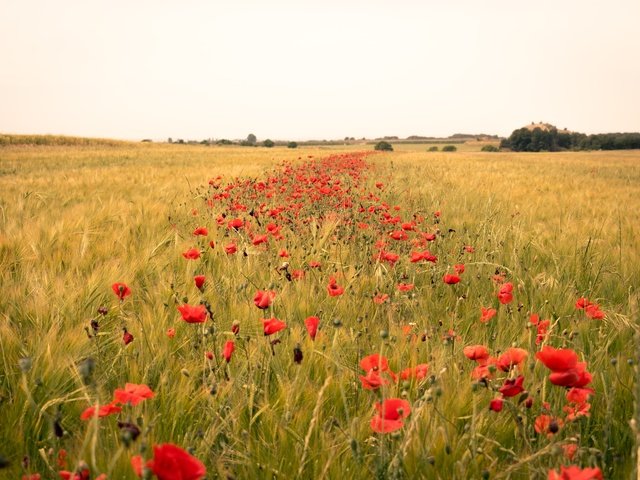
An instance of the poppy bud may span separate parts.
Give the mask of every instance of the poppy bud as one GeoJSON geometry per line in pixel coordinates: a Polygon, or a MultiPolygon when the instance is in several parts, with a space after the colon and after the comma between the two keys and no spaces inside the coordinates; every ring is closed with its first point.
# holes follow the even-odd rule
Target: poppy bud
{"type": "Polygon", "coordinates": [[[206,358],[209,360],[213,360],[214,356],[212,352],[208,351],[205,354],[206,358]]]}
{"type": "Polygon", "coordinates": [[[303,353],[300,347],[300,345],[296,345],[293,350],[294,362],[297,364],[301,364],[301,363],[303,359],[303,353]]]}
{"type": "Polygon", "coordinates": [[[0,469],[2,469],[6,468],[11,465],[10,464],[9,460],[4,457],[5,456],[0,455],[0,469]]]}
{"type": "Polygon", "coordinates": [[[556,420],[552,420],[549,425],[549,432],[553,434],[557,433],[559,430],[559,426],[556,420]]]}
{"type": "Polygon", "coordinates": [[[130,333],[128,332],[126,328],[124,328],[123,331],[123,341],[125,345],[127,345],[134,341],[134,336],[130,333]]]}
{"type": "Polygon", "coordinates": [[[92,319],[90,323],[91,327],[95,334],[96,333],[97,333],[99,329],[99,324],[97,319],[92,319]]]}
{"type": "Polygon", "coordinates": [[[232,324],[231,330],[233,334],[238,335],[240,330],[240,325],[239,321],[235,320],[232,324]]]}
{"type": "Polygon", "coordinates": [[[18,364],[20,369],[23,373],[26,373],[31,370],[32,365],[32,361],[30,357],[23,357],[18,360],[18,364]]]}
{"type": "Polygon", "coordinates": [[[98,313],[104,316],[107,315],[108,311],[108,309],[104,306],[102,306],[97,309],[98,313]]]}

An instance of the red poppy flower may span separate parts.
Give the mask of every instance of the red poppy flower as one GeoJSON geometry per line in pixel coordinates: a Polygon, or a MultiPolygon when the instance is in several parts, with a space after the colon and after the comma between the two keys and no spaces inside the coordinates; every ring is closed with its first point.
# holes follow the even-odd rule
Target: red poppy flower
{"type": "Polygon", "coordinates": [[[343,294],[344,292],[344,288],[340,287],[337,283],[337,282],[334,276],[330,277],[329,282],[327,288],[328,294],[333,297],[334,296],[339,296],[343,294]]]}
{"type": "Polygon", "coordinates": [[[312,340],[315,340],[319,323],[319,318],[315,316],[311,316],[304,320],[307,331],[312,340]]]}
{"type": "Polygon", "coordinates": [[[268,242],[268,237],[266,234],[263,234],[259,235],[255,235],[252,240],[252,244],[255,246],[268,242]]]}
{"type": "Polygon", "coordinates": [[[506,379],[503,385],[498,391],[505,397],[512,397],[518,395],[524,391],[523,384],[525,378],[521,375],[514,379],[506,379]]]}
{"type": "Polygon", "coordinates": [[[202,290],[203,286],[205,282],[206,278],[204,275],[196,275],[198,276],[194,276],[194,280],[195,284],[198,289],[202,290]]]}
{"type": "Polygon", "coordinates": [[[206,474],[206,468],[200,461],[181,448],[172,444],[166,444],[156,445],[153,447],[154,453],[153,459],[146,464],[152,472],[158,477],[158,480],[201,480],[206,474]]]}
{"type": "Polygon", "coordinates": [[[591,303],[588,299],[584,297],[581,297],[576,301],[575,306],[577,309],[584,309],[588,306],[592,304],[591,303]]]}
{"type": "Polygon", "coordinates": [[[444,283],[451,285],[456,284],[460,282],[460,278],[458,275],[452,274],[445,274],[443,278],[444,283]]]}
{"type": "Polygon", "coordinates": [[[231,242],[224,247],[224,249],[227,255],[235,254],[237,251],[237,245],[233,242],[231,242]]]}
{"type": "Polygon", "coordinates": [[[309,261],[308,264],[309,268],[319,268],[321,267],[321,263],[317,261],[309,261]]]}
{"type": "MultiPolygon", "coordinates": [[[[99,407],[97,413],[97,417],[103,417],[121,412],[122,408],[116,405],[116,401],[99,407]]],[[[83,411],[80,417],[82,421],[83,420],[88,420],[92,418],[96,415],[96,407],[92,406],[83,411]]]]}
{"type": "Polygon", "coordinates": [[[536,353],[536,359],[540,360],[545,366],[554,372],[560,372],[570,370],[575,368],[578,362],[578,356],[572,349],[556,349],[550,346],[544,346],[541,351],[536,353]]]}
{"type": "Polygon", "coordinates": [[[456,264],[455,266],[454,264],[454,269],[457,274],[461,274],[464,273],[465,269],[465,265],[463,264],[456,264]]]}
{"type": "Polygon", "coordinates": [[[584,310],[587,317],[592,319],[596,319],[600,320],[604,318],[605,314],[602,310],[601,312],[599,305],[595,304],[591,304],[587,306],[586,306],[584,310]]]}
{"type": "Polygon", "coordinates": [[[176,332],[175,329],[176,328],[168,328],[166,332],[167,337],[172,338],[174,337],[176,332]]]}
{"type": "Polygon", "coordinates": [[[553,417],[549,415],[543,414],[537,417],[534,422],[534,428],[537,433],[542,434],[546,434],[549,436],[551,436],[558,432],[560,428],[565,424],[562,419],[553,417]]]}
{"type": "Polygon", "coordinates": [[[397,285],[397,289],[400,291],[410,291],[414,288],[414,284],[412,283],[409,284],[405,283],[400,283],[397,285]]]}
{"type": "Polygon", "coordinates": [[[206,227],[198,227],[193,231],[193,235],[196,236],[206,236],[208,235],[208,231],[206,227]]]}
{"type": "Polygon", "coordinates": [[[182,256],[186,259],[191,260],[195,260],[200,258],[200,251],[196,248],[192,248],[182,253],[182,256]]]}
{"type": "Polygon", "coordinates": [[[389,380],[381,376],[377,370],[369,370],[365,376],[360,375],[359,377],[361,384],[364,389],[371,390],[376,390],[382,386],[388,384],[389,380]]]}
{"type": "Polygon", "coordinates": [[[403,427],[403,419],[407,418],[411,412],[411,407],[408,401],[397,398],[386,399],[383,403],[376,403],[375,407],[378,412],[371,421],[371,429],[378,433],[389,433],[398,430],[403,427]]]}
{"type": "Polygon", "coordinates": [[[469,245],[466,245],[464,248],[464,250],[468,253],[474,253],[475,251],[474,247],[469,245]]]}
{"type": "Polygon", "coordinates": [[[489,358],[489,352],[486,346],[480,345],[474,345],[468,346],[463,348],[463,352],[466,357],[471,360],[478,361],[485,360],[489,358]]]}
{"type": "Polygon", "coordinates": [[[298,269],[296,269],[291,271],[291,278],[294,280],[301,280],[305,277],[305,273],[304,270],[298,269]]]}
{"type": "Polygon", "coordinates": [[[234,219],[233,219],[228,222],[228,228],[231,229],[235,229],[237,230],[243,227],[244,223],[242,219],[238,218],[234,219]]]}
{"type": "Polygon", "coordinates": [[[267,309],[272,303],[276,295],[276,291],[264,291],[258,290],[254,297],[254,303],[258,309],[267,309]]]}
{"type": "Polygon", "coordinates": [[[490,308],[481,307],[481,313],[480,322],[485,323],[489,321],[491,319],[496,315],[497,311],[496,309],[490,308]]]}
{"type": "Polygon", "coordinates": [[[123,330],[123,335],[122,339],[124,344],[127,345],[133,342],[134,338],[134,337],[125,327],[123,330]]]}
{"type": "Polygon", "coordinates": [[[223,356],[225,359],[227,363],[229,363],[231,359],[233,353],[235,349],[235,345],[233,341],[232,342],[231,340],[226,342],[223,351],[223,356]]]}
{"type": "Polygon", "coordinates": [[[489,407],[489,409],[495,412],[499,412],[503,409],[503,405],[504,401],[503,398],[499,397],[491,400],[489,407]]]}
{"type": "Polygon", "coordinates": [[[424,379],[428,373],[429,369],[429,364],[419,364],[414,367],[408,368],[400,372],[400,378],[403,380],[407,380],[411,378],[414,378],[418,380],[424,379]]]}
{"type": "Polygon", "coordinates": [[[408,239],[408,237],[407,233],[403,230],[398,230],[390,233],[389,236],[393,239],[399,241],[408,239]]]}
{"type": "Polygon", "coordinates": [[[130,404],[134,406],[139,404],[143,400],[155,397],[154,393],[147,385],[141,384],[126,383],[124,389],[116,389],[114,392],[114,402],[118,402],[122,404],[130,404]]]}
{"type": "Polygon", "coordinates": [[[263,323],[264,335],[267,336],[279,332],[287,327],[286,323],[283,322],[276,318],[272,318],[268,319],[260,319],[263,323]]]}
{"type": "Polygon", "coordinates": [[[125,298],[131,295],[131,289],[124,283],[122,283],[118,282],[120,283],[115,283],[112,285],[112,289],[121,301],[125,298]]]}
{"type": "Polygon", "coordinates": [[[144,472],[144,460],[141,455],[134,455],[136,456],[132,456],[130,462],[135,475],[141,478],[144,472]]]}
{"type": "Polygon", "coordinates": [[[289,258],[290,255],[289,254],[287,250],[283,248],[283,249],[280,250],[278,254],[281,258],[289,258]]]}
{"type": "Polygon", "coordinates": [[[202,323],[206,321],[207,313],[206,309],[204,305],[190,306],[192,305],[185,304],[177,307],[180,312],[182,316],[182,319],[188,323],[202,323]]]}
{"type": "Polygon", "coordinates": [[[502,285],[497,296],[501,304],[509,304],[513,299],[512,291],[513,287],[512,283],[508,282],[502,285]]]}
{"type": "Polygon", "coordinates": [[[389,299],[389,295],[387,294],[379,294],[375,296],[374,295],[373,301],[374,299],[374,303],[378,304],[382,304],[386,302],[385,301],[389,299]]]}
{"type": "Polygon", "coordinates": [[[559,474],[556,470],[548,470],[548,480],[603,480],[603,476],[601,471],[598,467],[592,468],[586,468],[582,469],[577,466],[561,466],[559,474]]]}
{"type": "Polygon", "coordinates": [[[524,349],[511,347],[504,352],[497,360],[496,365],[500,370],[507,372],[514,366],[518,366],[519,369],[522,363],[526,358],[528,356],[528,352],[524,349]]]}

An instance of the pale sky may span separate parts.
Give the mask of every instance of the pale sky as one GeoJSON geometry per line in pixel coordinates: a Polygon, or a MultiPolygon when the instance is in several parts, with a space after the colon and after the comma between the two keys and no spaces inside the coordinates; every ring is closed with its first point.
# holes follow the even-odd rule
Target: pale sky
{"type": "Polygon", "coordinates": [[[229,1],[167,0],[0,0],[0,133],[46,133],[134,139],[163,139],[244,138],[251,132],[260,139],[295,139],[424,135],[447,136],[454,133],[491,133],[505,136],[534,120],[587,133],[640,130],[640,0],[422,0],[229,1]]]}

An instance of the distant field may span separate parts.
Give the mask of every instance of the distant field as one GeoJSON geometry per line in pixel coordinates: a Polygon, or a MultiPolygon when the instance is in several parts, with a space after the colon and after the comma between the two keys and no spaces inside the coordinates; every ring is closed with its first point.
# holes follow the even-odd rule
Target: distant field
{"type": "Polygon", "coordinates": [[[207,466],[208,478],[523,478],[547,478],[548,469],[567,464],[601,468],[606,478],[631,478],[636,471],[638,305],[640,277],[640,151],[561,153],[480,153],[481,142],[468,142],[453,153],[427,152],[428,145],[395,145],[395,152],[361,157],[354,153],[373,146],[287,149],[151,144],[63,146],[5,146],[0,150],[0,456],[10,462],[6,479],[34,472],[56,479],[58,451],[67,451],[67,471],[86,463],[94,474],[107,473],[109,479],[134,478],[131,457],[152,458],[151,445],[170,442],[187,449],[207,466]],[[550,383],[548,370],[534,355],[545,345],[574,350],[593,377],[587,406],[568,402],[565,388],[550,383]],[[79,415],[93,404],[105,405],[126,382],[148,385],[156,394],[136,406],[123,405],[117,419],[141,429],[134,442],[111,415],[82,421],[79,415]],[[412,410],[397,431],[384,434],[372,430],[376,401],[405,398],[412,410]],[[385,356],[394,373],[428,363],[428,373],[396,380],[378,363],[374,373],[362,369],[361,359],[376,353],[385,356]],[[214,317],[201,325],[184,323],[176,306],[207,302],[214,317]],[[479,363],[466,358],[463,348],[483,344],[491,353],[485,379],[470,377],[479,363]],[[501,387],[523,375],[524,390],[505,398],[501,413],[488,410],[501,387]],[[528,353],[519,367],[493,365],[512,346],[528,353]],[[581,296],[600,306],[604,319],[590,318],[574,305],[581,296]],[[287,328],[265,338],[261,317],[284,320],[287,328]],[[273,304],[258,310],[253,299],[258,290],[277,292],[273,304]],[[312,341],[302,321],[313,315],[321,319],[317,338],[312,341]],[[531,314],[551,321],[539,344],[531,314]],[[513,284],[513,301],[502,304],[497,297],[502,282],[513,284]],[[115,282],[126,282],[132,293],[120,303],[111,287],[115,282]],[[347,153],[315,168],[296,170],[303,162],[347,153]],[[411,254],[429,249],[438,262],[411,262],[411,254]],[[446,285],[442,279],[464,263],[458,284],[446,285]],[[228,365],[222,355],[225,342],[235,341],[235,351],[228,365]],[[494,319],[480,323],[481,307],[497,309],[494,319]],[[362,387],[379,373],[383,377],[377,390],[362,387]],[[193,285],[197,273],[207,276],[202,292],[193,285]],[[187,261],[182,254],[195,247],[201,258],[187,261]],[[331,276],[345,292],[331,296],[331,276]],[[228,225],[234,217],[246,222],[236,231],[228,225]],[[123,327],[134,336],[130,345],[123,344],[123,327]],[[192,235],[197,226],[207,226],[206,237],[192,235]],[[281,239],[266,228],[269,222],[280,228],[281,239]],[[304,355],[300,365],[293,361],[296,346],[304,355]],[[385,260],[383,252],[399,253],[398,261],[385,260]],[[230,242],[238,246],[237,254],[224,253],[230,242]],[[584,408],[574,421],[567,409],[584,408]],[[300,280],[286,279],[296,269],[300,280]],[[87,357],[96,365],[87,373],[87,357]]]}

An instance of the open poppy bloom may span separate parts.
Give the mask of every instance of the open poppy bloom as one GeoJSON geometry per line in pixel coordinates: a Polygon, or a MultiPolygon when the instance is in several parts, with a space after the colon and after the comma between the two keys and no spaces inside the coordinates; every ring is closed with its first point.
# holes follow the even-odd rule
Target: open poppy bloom
{"type": "Polygon", "coordinates": [[[193,231],[193,235],[196,236],[206,236],[208,235],[208,231],[206,227],[198,227],[193,231]]]}
{"type": "Polygon", "coordinates": [[[147,385],[141,384],[126,383],[124,389],[116,389],[114,392],[114,402],[118,402],[122,404],[130,404],[133,406],[137,405],[145,399],[153,398],[155,394],[147,385]]]}
{"type": "Polygon", "coordinates": [[[319,323],[319,318],[315,316],[311,316],[306,319],[305,319],[304,323],[308,333],[312,340],[315,340],[319,323]]]}
{"type": "Polygon", "coordinates": [[[413,378],[420,380],[424,379],[428,373],[429,369],[429,364],[419,364],[414,367],[407,368],[400,372],[400,379],[407,380],[413,378]]]}
{"type": "Polygon", "coordinates": [[[228,255],[235,254],[237,251],[237,245],[233,242],[231,242],[224,247],[225,253],[228,255]]]}
{"type": "MultiPolygon", "coordinates": [[[[116,404],[115,400],[114,402],[99,407],[97,413],[97,417],[103,417],[121,412],[122,408],[116,404]]],[[[92,418],[96,415],[96,407],[92,406],[83,411],[80,417],[83,420],[88,420],[92,418]]]]}
{"type": "Polygon", "coordinates": [[[500,370],[507,372],[514,366],[518,366],[520,369],[522,364],[528,355],[528,353],[525,349],[511,347],[506,350],[497,360],[496,365],[500,370]]]}
{"type": "Polygon", "coordinates": [[[336,280],[334,276],[330,277],[329,282],[327,288],[328,294],[333,297],[334,296],[339,296],[343,294],[344,292],[344,288],[339,286],[336,280]]]}
{"type": "Polygon", "coordinates": [[[276,295],[276,291],[266,291],[258,290],[254,297],[254,303],[258,309],[267,309],[272,303],[276,295]]]}
{"type": "Polygon", "coordinates": [[[125,298],[131,295],[131,289],[124,283],[119,282],[112,285],[112,289],[121,301],[125,298]]]}
{"type": "Polygon", "coordinates": [[[153,446],[154,455],[153,458],[147,462],[147,467],[157,476],[158,480],[201,480],[206,474],[206,468],[200,461],[181,448],[175,445],[167,443],[153,446]]]}
{"type": "Polygon", "coordinates": [[[283,322],[276,318],[272,318],[268,319],[262,319],[263,325],[264,335],[267,336],[279,332],[287,327],[286,323],[283,322]]]}
{"type": "Polygon", "coordinates": [[[397,398],[390,398],[381,403],[376,403],[375,407],[378,412],[371,420],[371,429],[378,433],[389,433],[401,429],[404,424],[403,420],[408,417],[411,412],[411,407],[408,401],[397,398]]]}
{"type": "Polygon", "coordinates": [[[192,248],[182,253],[182,256],[186,259],[191,260],[195,260],[200,258],[200,251],[196,248],[192,248]]]}
{"type": "Polygon", "coordinates": [[[188,323],[202,323],[206,321],[207,313],[206,309],[204,305],[190,306],[192,305],[185,304],[177,307],[180,312],[182,316],[182,319],[188,323]]]}
{"type": "Polygon", "coordinates": [[[414,288],[414,284],[403,283],[399,283],[396,288],[400,291],[405,291],[403,292],[410,291],[414,288]]]}
{"type": "Polygon", "coordinates": [[[445,274],[443,278],[444,283],[451,285],[452,285],[456,284],[460,282],[460,278],[458,275],[452,274],[445,274]]]}
{"type": "Polygon", "coordinates": [[[498,299],[501,304],[509,304],[513,300],[513,296],[512,292],[513,288],[513,283],[507,282],[502,285],[497,295],[498,299]]]}
{"type": "Polygon", "coordinates": [[[503,408],[504,401],[502,397],[498,397],[493,399],[492,399],[489,406],[489,409],[495,412],[500,412],[503,408]]]}
{"type": "Polygon", "coordinates": [[[490,320],[496,315],[497,311],[496,309],[490,308],[481,307],[481,313],[480,322],[482,323],[486,323],[490,320]]]}
{"type": "Polygon", "coordinates": [[[571,465],[573,466],[561,466],[559,474],[556,470],[548,470],[548,480],[603,480],[603,476],[601,471],[598,467],[592,468],[587,468],[581,469],[580,467],[571,465]]]}
{"type": "Polygon", "coordinates": [[[523,384],[525,378],[521,375],[514,379],[506,379],[503,385],[498,391],[505,397],[512,397],[518,395],[524,391],[523,384]]]}
{"type": "Polygon", "coordinates": [[[463,353],[468,359],[480,362],[489,358],[489,352],[486,346],[480,345],[474,345],[468,346],[463,348],[463,353]]]}

